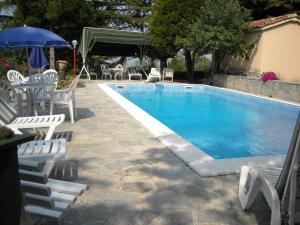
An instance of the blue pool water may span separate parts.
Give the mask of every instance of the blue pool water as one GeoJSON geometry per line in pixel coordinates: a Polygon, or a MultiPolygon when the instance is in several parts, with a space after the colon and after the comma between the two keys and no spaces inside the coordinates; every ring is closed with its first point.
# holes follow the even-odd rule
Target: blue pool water
{"type": "Polygon", "coordinates": [[[128,84],[124,87],[119,89],[118,85],[110,85],[110,87],[117,91],[129,100],[157,119],[178,134],[195,145],[202,150],[216,159],[232,158],[286,154],[300,107],[296,106],[272,101],[243,94],[212,87],[199,85],[191,86],[193,89],[188,89],[183,85],[128,84]]]}

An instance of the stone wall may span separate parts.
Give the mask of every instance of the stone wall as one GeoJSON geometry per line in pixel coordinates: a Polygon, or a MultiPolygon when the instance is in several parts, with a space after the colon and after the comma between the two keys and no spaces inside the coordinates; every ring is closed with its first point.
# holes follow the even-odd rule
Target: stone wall
{"type": "Polygon", "coordinates": [[[235,75],[215,74],[214,77],[214,85],[219,87],[223,87],[255,94],[265,96],[277,98],[290,101],[296,102],[300,102],[300,83],[292,83],[280,81],[281,80],[275,81],[263,81],[258,78],[254,77],[239,76],[235,75]]]}

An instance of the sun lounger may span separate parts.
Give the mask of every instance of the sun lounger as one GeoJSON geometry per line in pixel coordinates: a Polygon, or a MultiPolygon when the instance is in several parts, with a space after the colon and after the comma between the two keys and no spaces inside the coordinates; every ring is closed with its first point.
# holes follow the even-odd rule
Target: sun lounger
{"type": "Polygon", "coordinates": [[[40,163],[32,161],[26,160],[21,159],[20,161],[19,159],[19,166],[21,170],[20,177],[21,175],[21,179],[24,178],[24,180],[42,183],[48,186],[54,191],[61,193],[76,195],[81,195],[84,191],[88,189],[88,185],[72,182],[53,179],[47,177],[47,174],[40,172],[44,169],[43,168],[40,163]]]}
{"type": "MultiPolygon", "coordinates": [[[[51,219],[60,224],[62,223],[63,212],[69,208],[71,204],[75,202],[79,192],[75,193],[68,191],[74,189],[74,185],[81,185],[75,183],[62,181],[62,183],[68,184],[68,189],[66,186],[64,190],[56,191],[60,189],[59,187],[55,189],[55,185],[59,186],[59,180],[56,185],[56,183],[50,181],[45,173],[30,171],[33,170],[39,170],[42,168],[39,163],[24,160],[20,160],[20,167],[19,171],[21,180],[22,193],[24,202],[24,210],[26,214],[40,216],[47,219],[51,219]]],[[[86,191],[87,187],[85,184],[81,186],[85,186],[86,191]]],[[[80,194],[83,192],[81,190],[80,194]]]]}
{"type": "Polygon", "coordinates": [[[2,100],[0,98],[0,125],[5,125],[9,127],[18,133],[20,129],[27,129],[44,128],[48,128],[48,131],[45,138],[47,140],[51,139],[52,136],[56,127],[60,125],[64,120],[66,115],[62,114],[57,115],[39,116],[21,117],[17,117],[17,112],[9,105],[2,100]]]}
{"type": "Polygon", "coordinates": [[[160,71],[156,68],[151,68],[151,70],[149,74],[148,74],[143,70],[142,70],[146,76],[147,78],[146,83],[154,82],[157,81],[161,81],[161,76],[160,71]]]}
{"type": "Polygon", "coordinates": [[[141,81],[142,79],[142,74],[137,72],[135,67],[131,67],[127,69],[128,73],[128,77],[130,81],[133,77],[140,79],[141,81]]]}
{"type": "Polygon", "coordinates": [[[18,157],[19,159],[23,159],[32,160],[38,162],[45,163],[44,167],[42,171],[44,173],[48,175],[50,174],[52,169],[55,164],[55,162],[61,159],[65,156],[66,152],[66,146],[67,144],[66,139],[61,138],[63,139],[45,140],[32,141],[19,145],[18,148],[18,157]]]}
{"type": "Polygon", "coordinates": [[[268,204],[271,209],[271,225],[292,224],[300,222],[300,212],[296,205],[299,205],[299,184],[297,184],[298,179],[300,178],[298,169],[299,165],[300,157],[300,112],[297,121],[292,138],[286,159],[283,168],[266,168],[253,165],[244,166],[241,168],[241,172],[239,186],[239,198],[243,209],[246,210],[250,209],[256,198],[261,191],[265,197],[268,204]]]}

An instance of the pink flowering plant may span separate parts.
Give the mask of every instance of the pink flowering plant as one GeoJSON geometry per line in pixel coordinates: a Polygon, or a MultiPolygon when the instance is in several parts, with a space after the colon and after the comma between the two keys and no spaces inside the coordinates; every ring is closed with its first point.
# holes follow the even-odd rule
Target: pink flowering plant
{"type": "Polygon", "coordinates": [[[273,80],[277,80],[279,79],[277,74],[273,72],[262,72],[264,73],[260,74],[260,78],[264,81],[273,80]]]}

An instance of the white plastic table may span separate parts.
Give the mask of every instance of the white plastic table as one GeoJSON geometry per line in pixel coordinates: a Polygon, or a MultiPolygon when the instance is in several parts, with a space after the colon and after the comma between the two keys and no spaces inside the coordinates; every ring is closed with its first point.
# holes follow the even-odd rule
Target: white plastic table
{"type": "Polygon", "coordinates": [[[49,87],[51,89],[52,87],[54,91],[55,85],[54,83],[46,83],[38,84],[27,82],[28,83],[24,84],[13,85],[13,88],[22,92],[26,95],[26,99],[28,107],[28,111],[29,115],[38,115],[36,107],[36,101],[37,103],[39,93],[45,88],[49,87]]]}

